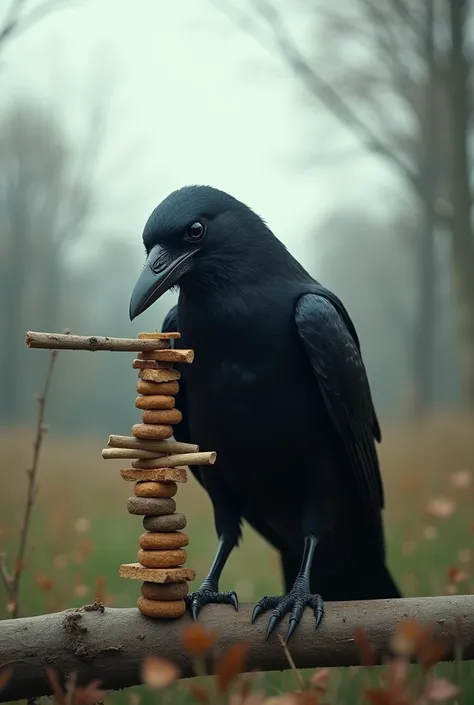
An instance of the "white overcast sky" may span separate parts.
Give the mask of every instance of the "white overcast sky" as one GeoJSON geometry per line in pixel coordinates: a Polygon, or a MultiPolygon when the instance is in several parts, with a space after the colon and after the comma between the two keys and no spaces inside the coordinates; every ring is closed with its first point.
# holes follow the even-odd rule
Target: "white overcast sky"
{"type": "Polygon", "coordinates": [[[99,89],[108,104],[107,139],[103,147],[99,182],[100,224],[135,241],[139,250],[142,227],[151,210],[169,191],[187,183],[206,183],[228,191],[254,208],[296,255],[304,260],[313,227],[331,211],[351,205],[383,211],[384,190],[393,183],[389,170],[375,158],[366,155],[311,169],[299,164],[309,139],[314,152],[355,144],[321,105],[311,105],[281,61],[235,27],[207,0],[74,0],[65,9],[51,15],[13,41],[3,55],[0,81],[3,109],[15,95],[34,95],[60,112],[80,148],[81,128],[90,115],[91,98],[99,89]]]}

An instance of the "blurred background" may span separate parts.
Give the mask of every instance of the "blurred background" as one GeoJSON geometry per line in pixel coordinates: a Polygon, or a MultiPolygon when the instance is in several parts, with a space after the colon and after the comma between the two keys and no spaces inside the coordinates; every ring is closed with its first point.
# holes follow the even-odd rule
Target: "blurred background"
{"type": "MultiPolygon", "coordinates": [[[[169,293],[135,322],[128,322],[128,299],[145,257],[140,235],[150,211],[172,190],[188,183],[204,183],[226,190],[252,207],[311,273],[343,300],[357,327],[384,435],[380,453],[387,498],[386,523],[390,565],[405,594],[472,592],[474,424],[474,238],[472,218],[474,9],[468,0],[199,0],[174,2],[89,0],[2,0],[0,14],[0,546],[13,561],[22,517],[36,410],[33,394],[42,388],[49,352],[25,349],[26,330],[129,337],[158,327],[176,297],[169,293]]],[[[46,412],[50,429],[44,443],[32,538],[22,589],[22,614],[34,614],[100,597],[117,606],[133,606],[140,584],[117,579],[118,564],[134,560],[141,523],[126,513],[125,501],[130,491],[99,454],[110,433],[127,434],[138,418],[130,353],[60,353],[46,412]]],[[[281,589],[277,557],[249,530],[244,545],[232,558],[223,584],[238,589],[242,601],[281,589]],[[255,570],[247,571],[250,558],[258,558],[255,570]]],[[[189,562],[203,578],[216,547],[209,500],[192,478],[179,494],[190,532],[189,562]]],[[[0,599],[0,615],[9,616],[8,601],[0,599]]]]}

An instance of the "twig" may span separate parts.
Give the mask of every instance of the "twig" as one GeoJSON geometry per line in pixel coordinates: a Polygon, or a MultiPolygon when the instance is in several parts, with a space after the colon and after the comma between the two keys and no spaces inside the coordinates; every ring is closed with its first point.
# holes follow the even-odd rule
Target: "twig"
{"type": "Polygon", "coordinates": [[[37,477],[40,455],[43,439],[48,430],[44,422],[46,404],[58,351],[53,349],[50,354],[50,358],[42,394],[37,396],[38,412],[35,438],[33,448],[32,466],[27,470],[28,480],[27,497],[23,520],[20,532],[19,548],[15,563],[12,578],[7,572],[4,560],[0,562],[3,579],[9,591],[9,596],[13,605],[12,618],[19,617],[19,597],[20,583],[23,567],[32,510],[38,492],[37,477]]]}
{"type": "Polygon", "coordinates": [[[0,574],[7,592],[10,597],[12,588],[12,577],[9,572],[6,562],[6,553],[0,553],[0,574]]]}
{"type": "Polygon", "coordinates": [[[156,333],[156,337],[133,339],[96,336],[84,336],[28,331],[25,340],[27,346],[33,348],[57,350],[120,351],[138,352],[143,351],[154,351],[167,348],[169,339],[181,337],[179,333],[156,333]]]}
{"type": "Polygon", "coordinates": [[[173,441],[156,441],[139,439],[132,436],[110,435],[108,439],[108,446],[111,448],[138,449],[142,450],[163,452],[166,454],[193,453],[199,451],[199,445],[173,441]]]}
{"type": "Polygon", "coordinates": [[[305,683],[298,669],[297,669],[286,642],[281,634],[277,633],[277,636],[281,644],[289,665],[301,690],[304,691],[305,689],[305,683]]]}

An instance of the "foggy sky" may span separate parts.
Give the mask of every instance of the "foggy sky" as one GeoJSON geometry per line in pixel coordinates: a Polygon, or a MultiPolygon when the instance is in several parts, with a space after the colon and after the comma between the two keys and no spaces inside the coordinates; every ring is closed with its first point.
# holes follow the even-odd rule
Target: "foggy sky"
{"type": "Polygon", "coordinates": [[[171,190],[188,183],[206,183],[228,191],[254,208],[296,256],[305,261],[313,228],[333,209],[353,204],[383,213],[384,194],[394,183],[385,165],[369,154],[308,169],[301,164],[307,144],[317,153],[358,145],[322,106],[315,104],[311,111],[305,91],[299,87],[281,61],[239,30],[207,0],[158,1],[76,0],[15,39],[4,53],[1,77],[3,110],[8,109],[8,101],[19,95],[37,96],[60,113],[78,148],[91,111],[91,102],[99,95],[106,106],[107,135],[101,150],[96,233],[118,233],[135,241],[139,251],[142,226],[154,206],[171,190]]]}

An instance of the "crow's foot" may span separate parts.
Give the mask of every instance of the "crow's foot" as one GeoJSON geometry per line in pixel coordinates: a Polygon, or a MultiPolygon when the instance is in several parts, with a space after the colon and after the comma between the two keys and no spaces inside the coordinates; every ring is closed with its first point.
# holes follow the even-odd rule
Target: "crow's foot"
{"type": "Polygon", "coordinates": [[[216,590],[201,586],[198,590],[189,594],[185,598],[185,602],[193,617],[196,621],[199,612],[202,607],[208,604],[226,604],[233,605],[235,610],[238,611],[238,599],[235,591],[220,592],[216,590]]]}
{"type": "Polygon", "coordinates": [[[268,624],[266,635],[267,640],[285,614],[291,613],[290,618],[289,626],[286,638],[286,642],[288,642],[300,621],[301,617],[306,606],[312,607],[316,621],[316,628],[318,627],[322,619],[324,612],[324,605],[322,597],[317,594],[312,594],[307,587],[296,584],[288,594],[283,596],[266,596],[260,599],[254,608],[252,615],[252,624],[258,616],[270,609],[274,609],[268,624]]]}

